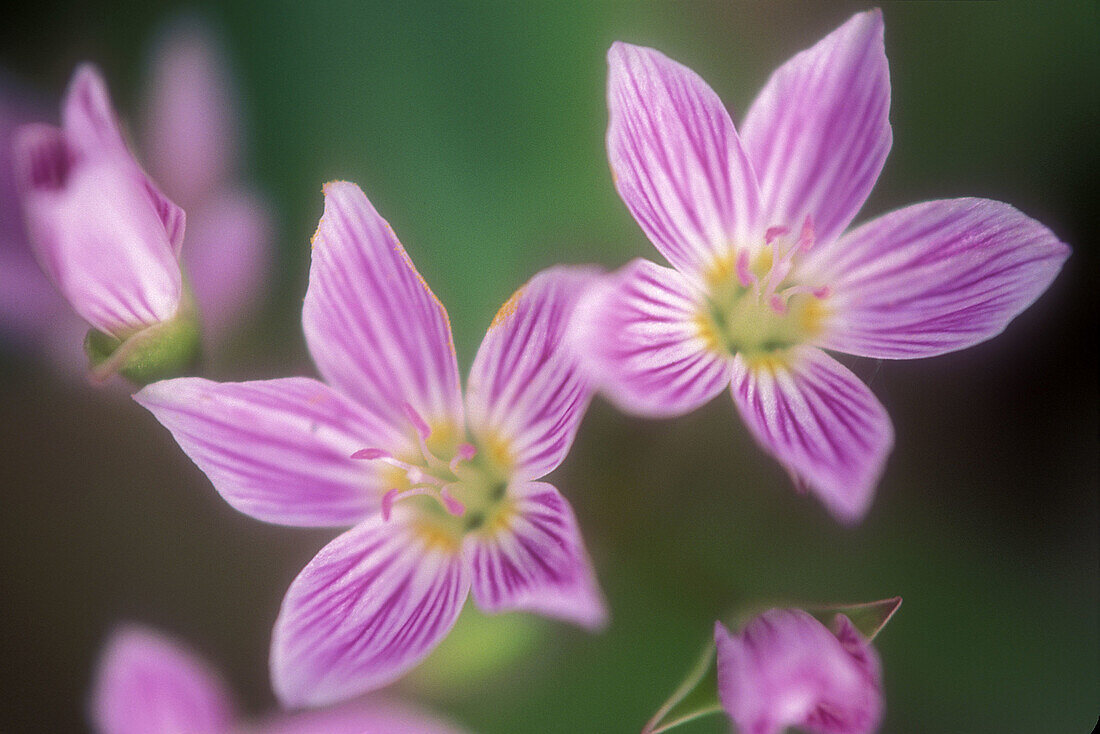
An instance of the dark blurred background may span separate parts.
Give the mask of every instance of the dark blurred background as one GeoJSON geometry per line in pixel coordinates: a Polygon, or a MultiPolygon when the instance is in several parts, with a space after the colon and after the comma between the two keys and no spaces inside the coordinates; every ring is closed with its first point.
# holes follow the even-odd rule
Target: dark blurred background
{"type": "MultiPolygon", "coordinates": [[[[898,441],[868,520],[854,530],[839,527],[814,500],[796,496],[779,467],[755,448],[726,398],[675,422],[629,420],[597,401],[569,459],[553,478],[574,504],[612,608],[613,624],[601,637],[521,615],[489,620],[469,614],[449,641],[401,688],[477,732],[636,732],[677,683],[722,613],[757,600],[856,601],[901,594],[905,606],[877,641],[884,661],[889,712],[883,732],[1089,732],[1100,703],[1096,233],[1100,230],[1096,177],[1100,164],[1100,5],[1085,3],[883,2],[893,91],[894,150],[860,220],[923,199],[973,195],[1008,201],[1052,227],[1075,251],[1052,288],[997,340],[955,355],[915,362],[847,361],[889,408],[898,441]]],[[[863,3],[425,3],[227,0],[189,5],[221,28],[245,102],[249,170],[278,212],[279,259],[262,319],[233,342],[220,376],[254,378],[311,373],[299,326],[311,235],[321,210],[320,184],[336,177],[357,181],[396,230],[425,277],[449,309],[464,370],[497,306],[536,269],[561,261],[619,265],[632,256],[658,257],[615,194],[604,153],[606,48],[617,39],[658,47],[705,77],[739,117],[773,68],[863,8],[863,3]]],[[[99,645],[118,620],[141,620],[188,639],[225,672],[249,713],[273,707],[265,670],[269,633],[283,592],[300,567],[335,533],[267,526],[229,509],[155,421],[118,390],[96,393],[9,349],[0,360],[0,732],[82,732],[86,691],[99,645]]],[[[155,33],[182,5],[172,2],[45,2],[8,9],[0,26],[0,65],[51,95],[60,94],[76,61],[92,58],[103,67],[121,110],[132,110],[155,33]]],[[[684,733],[728,731],[719,716],[683,728],[684,733]]]]}

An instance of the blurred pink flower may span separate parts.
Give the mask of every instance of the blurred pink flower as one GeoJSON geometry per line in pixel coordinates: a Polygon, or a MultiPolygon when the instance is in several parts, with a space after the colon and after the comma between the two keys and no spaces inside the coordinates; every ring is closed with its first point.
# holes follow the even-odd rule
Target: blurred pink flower
{"type": "Polygon", "coordinates": [[[79,66],[62,103],[62,127],[43,124],[29,124],[17,129],[14,141],[15,177],[32,247],[43,269],[76,312],[95,329],[123,340],[148,327],[174,318],[182,300],[182,278],[177,259],[184,232],[184,211],[170,201],[141,169],[128,150],[101,76],[91,65],[79,66]]]}
{"type": "Polygon", "coordinates": [[[779,734],[793,726],[817,734],[869,734],[878,728],[883,709],[881,670],[877,654],[845,615],[835,614],[832,631],[809,614],[799,609],[772,609],[750,621],[739,634],[731,635],[720,622],[715,625],[719,697],[723,707],[735,723],[740,734],[779,734]]]}
{"type": "Polygon", "coordinates": [[[364,701],[329,710],[299,715],[283,715],[252,724],[238,722],[230,694],[217,674],[181,644],[155,631],[137,626],[127,626],[115,632],[101,656],[93,685],[91,701],[91,717],[97,734],[283,734],[460,734],[458,730],[432,717],[395,703],[379,700],[364,701]]]}
{"type": "Polygon", "coordinates": [[[587,269],[558,267],[539,273],[501,308],[479,349],[463,397],[447,313],[420,276],[393,232],[356,185],[340,181],[325,186],[325,210],[314,238],[310,281],[302,312],[306,341],[326,384],[306,377],[228,384],[187,377],[155,383],[134,395],[171,433],[228,502],[241,511],[268,522],[305,526],[356,525],[319,552],[290,586],[273,633],[271,664],[275,692],[286,706],[316,705],[344,699],[390,683],[424,658],[450,630],[470,591],[483,611],[528,610],[597,628],[607,616],[571,507],[552,485],[536,481],[559,465],[567,453],[591,395],[561,341],[573,303],[596,274],[587,269]]]}
{"type": "Polygon", "coordinates": [[[616,42],[610,50],[608,154],[617,190],[641,227],[673,269],[637,259],[609,277],[577,308],[576,346],[587,358],[587,371],[618,406],[637,415],[671,416],[689,412],[731,386],[735,405],[759,444],[787,468],[797,484],[813,490],[837,519],[854,523],[866,513],[894,438],[887,412],[861,381],[822,349],[875,358],[920,358],[965,348],[993,337],[1047,288],[1070,252],[1047,228],[1004,203],[979,199],[934,200],[901,209],[845,233],[875,183],[891,145],[889,76],[879,10],[857,14],[841,27],[776,70],[745,116],[740,137],[721,101],[698,75],[654,50],[616,42]]]}
{"type": "MultiPolygon", "coordinates": [[[[129,153],[115,157],[114,166],[157,183],[166,197],[188,211],[186,241],[181,253],[185,280],[198,302],[207,343],[216,344],[247,317],[259,301],[260,287],[270,268],[272,235],[268,208],[261,198],[240,184],[236,99],[226,66],[208,29],[190,20],[171,25],[152,54],[142,128],[151,177],[133,173],[137,165],[129,153]]],[[[0,299],[0,328],[6,337],[47,352],[52,362],[76,373],[86,363],[79,348],[88,323],[74,315],[40,268],[30,247],[16,195],[15,161],[9,159],[17,126],[48,118],[43,106],[12,82],[0,78],[0,299]]],[[[116,258],[94,257],[95,249],[83,249],[92,265],[91,274],[71,272],[69,280],[88,286],[94,281],[112,288],[134,278],[125,270],[114,266],[105,270],[105,263],[119,264],[116,258]]],[[[86,205],[95,210],[91,221],[114,220],[132,227],[134,216],[111,206],[100,206],[99,191],[85,191],[86,205]]],[[[27,223],[39,230],[44,226],[56,231],[62,218],[56,195],[50,207],[32,206],[27,223]]],[[[98,79],[104,118],[118,129],[104,85],[98,79]]],[[[51,134],[48,127],[34,125],[27,145],[36,150],[35,138],[51,134]]],[[[87,242],[90,232],[83,229],[61,234],[65,240],[87,242]]],[[[137,313],[125,315],[131,329],[146,323],[137,313]]],[[[90,294],[74,293],[71,285],[65,297],[78,297],[83,311],[90,294]]],[[[73,261],[74,271],[89,264],[73,261]]],[[[95,139],[86,141],[95,150],[95,139]]],[[[138,251],[149,249],[144,241],[138,251]]]]}

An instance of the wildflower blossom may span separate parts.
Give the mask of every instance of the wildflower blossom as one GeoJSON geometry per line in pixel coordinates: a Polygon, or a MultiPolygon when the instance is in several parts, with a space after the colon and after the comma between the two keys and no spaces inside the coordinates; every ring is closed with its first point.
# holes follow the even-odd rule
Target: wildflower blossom
{"type": "Polygon", "coordinates": [[[732,635],[720,622],[715,625],[719,700],[741,734],[780,734],[792,726],[817,734],[869,734],[877,729],[883,710],[882,678],[878,655],[844,614],[835,614],[831,630],[809,614],[799,609],[773,609],[753,619],[738,634],[732,635]]]}
{"type": "Polygon", "coordinates": [[[538,274],[501,308],[478,351],[463,399],[447,314],[417,272],[392,231],[355,184],[340,182],[325,186],[325,210],[316,235],[302,321],[310,351],[327,384],[304,378],[221,384],[191,377],[151,384],[134,397],[161,421],[232,506],[262,520],[290,525],[323,526],[356,525],[325,547],[291,584],[274,629],[271,662],[275,691],[286,706],[316,705],[341,699],[390,683],[423,658],[448,633],[469,593],[484,612],[525,609],[596,628],[606,615],[571,508],[552,485],[536,481],[563,461],[591,395],[567,350],[558,348],[574,301],[594,275],[586,269],[554,268],[538,274]]]}
{"type": "Polygon", "coordinates": [[[99,662],[90,703],[92,721],[98,734],[228,734],[246,732],[257,734],[367,734],[374,731],[392,734],[458,734],[458,730],[424,714],[392,702],[366,701],[325,711],[294,716],[282,715],[246,726],[239,723],[231,697],[219,676],[191,652],[175,641],[155,631],[136,626],[128,626],[117,631],[108,642],[99,662]]]}
{"type": "MultiPolygon", "coordinates": [[[[132,155],[113,146],[110,166],[154,182],[167,198],[187,211],[186,241],[177,254],[182,258],[181,290],[193,294],[207,344],[221,342],[259,300],[259,289],[270,259],[270,216],[262,199],[239,182],[239,136],[234,94],[227,69],[208,30],[193,21],[173,23],[154,50],[143,108],[142,147],[148,154],[150,177],[139,171],[132,155]]],[[[7,159],[18,126],[47,118],[40,104],[30,104],[30,94],[3,79],[0,83],[0,210],[6,212],[0,238],[0,328],[8,338],[43,352],[63,369],[76,368],[81,338],[88,328],[83,316],[92,295],[63,288],[64,299],[39,267],[20,214],[16,183],[16,161],[7,159]]],[[[130,285],[128,300],[137,300],[149,285],[135,282],[131,270],[144,268],[139,262],[104,272],[92,251],[87,251],[93,270],[83,274],[84,262],[74,262],[66,281],[89,284],[94,276],[102,288],[130,285]]],[[[133,226],[134,215],[118,205],[120,198],[92,186],[80,206],[90,210],[92,224],[106,219],[133,226]]],[[[48,198],[49,207],[36,207],[33,203],[44,198],[32,190],[22,196],[32,234],[46,227],[55,228],[74,215],[57,205],[63,197],[48,198]]],[[[122,322],[108,332],[117,338],[141,331],[180,301],[172,294],[166,306],[153,315],[123,313],[122,322]]],[[[85,67],[102,95],[103,117],[118,131],[118,124],[98,72],[85,67]]],[[[72,226],[63,238],[75,248],[95,244],[86,230],[72,226]]],[[[156,237],[117,241],[117,247],[157,248],[156,237]]],[[[159,263],[173,283],[180,265],[159,263]]],[[[107,153],[95,138],[82,142],[95,153],[107,153]]],[[[51,134],[51,128],[35,125],[30,129],[51,134]]],[[[52,249],[57,243],[50,241],[37,244],[52,249]]]]}
{"type": "Polygon", "coordinates": [[[965,348],[995,336],[1046,289],[1070,252],[1047,228],[1004,203],[974,198],[925,202],[904,208],[846,232],[874,184],[891,145],[889,80],[880,11],[858,14],[810,49],[794,56],[774,73],[746,115],[739,134],[717,95],[692,71],[651,49],[615,43],[610,50],[608,154],[618,191],[641,227],[673,269],[637,259],[612,275],[579,306],[575,338],[591,376],[622,409],[641,415],[672,416],[693,410],[730,386],[736,407],[757,441],[789,471],[797,484],[813,490],[837,518],[850,523],[864,516],[894,439],[886,411],[864,384],[823,349],[876,358],[920,358],[965,348]]]}

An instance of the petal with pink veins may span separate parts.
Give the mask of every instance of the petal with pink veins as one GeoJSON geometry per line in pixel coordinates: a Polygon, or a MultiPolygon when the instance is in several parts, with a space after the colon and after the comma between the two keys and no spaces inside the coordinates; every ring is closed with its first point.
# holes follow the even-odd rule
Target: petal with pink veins
{"type": "Polygon", "coordinates": [[[881,11],[877,9],[858,14],[809,49],[797,54],[775,71],[747,113],[741,127],[743,141],[759,180],[767,226],[799,227],[808,215],[813,219],[818,242],[827,243],[836,238],[855,217],[875,184],[891,146],[892,135],[888,117],[891,93],[881,11]]]}
{"type": "Polygon", "coordinates": [[[723,707],[743,734],[780,734],[792,726],[819,734],[870,734],[875,731],[882,716],[883,702],[880,667],[876,653],[842,615],[837,615],[837,628],[842,640],[812,616],[799,609],[772,609],[750,621],[740,633],[732,636],[720,622],[715,625],[719,697],[723,707]]]}
{"type": "Polygon", "coordinates": [[[138,626],[128,626],[115,632],[100,659],[93,685],[91,714],[97,734],[225,734],[233,722],[233,705],[221,680],[205,663],[167,636],[138,626]]]}
{"type": "Polygon", "coordinates": [[[681,415],[695,409],[719,394],[730,383],[731,358],[719,352],[708,341],[698,319],[702,298],[688,278],[675,270],[638,259],[591,287],[576,308],[569,339],[572,347],[582,356],[585,374],[620,408],[634,414],[659,417],[681,415]]]}
{"type": "Polygon", "coordinates": [[[378,507],[386,487],[376,463],[352,460],[351,454],[366,446],[386,445],[395,450],[405,446],[403,435],[363,411],[360,407],[321,382],[303,377],[238,383],[220,383],[198,378],[180,378],[153,383],[133,396],[170,430],[182,449],[210,479],[216,490],[237,510],[264,521],[295,526],[344,526],[353,524],[378,507]]]}
{"type": "Polygon", "coordinates": [[[584,289],[598,277],[595,268],[557,267],[539,273],[506,302],[492,322],[472,365],[467,394],[468,421],[474,433],[490,431],[495,439],[504,439],[511,455],[513,478],[532,479],[544,476],[561,463],[568,451],[591,397],[591,391],[578,370],[577,358],[563,341],[572,312],[584,289]]]}
{"type": "Polygon", "coordinates": [[[968,347],[994,337],[1048,288],[1071,251],[1047,227],[1001,202],[972,198],[924,202],[884,215],[852,231],[816,254],[804,267],[832,287],[834,296],[827,301],[832,317],[819,342],[824,348],[877,358],[916,358],[934,356],[968,347]]]}
{"type": "Polygon", "coordinates": [[[327,545],[299,574],[286,594],[272,635],[271,672],[274,691],[285,707],[317,706],[343,700],[389,684],[422,660],[451,629],[470,589],[470,573],[457,542],[412,513],[408,507],[397,506],[388,521],[375,514],[327,545]]]}
{"type": "Polygon", "coordinates": [[[618,191],[646,235],[674,267],[689,275],[703,271],[716,259],[730,255],[733,246],[754,241],[761,232],[759,191],[756,179],[729,114],[716,94],[695,72],[652,49],[616,42],[609,51],[608,99],[610,114],[607,142],[610,164],[618,191]]]}
{"type": "Polygon", "coordinates": [[[553,486],[538,481],[511,485],[505,499],[494,515],[485,518],[485,525],[465,536],[463,551],[469,559],[473,575],[472,591],[475,601],[482,610],[491,613],[512,610],[524,610],[566,620],[590,629],[601,628],[607,622],[607,609],[599,589],[571,507],[553,486]]]}
{"type": "Polygon", "coordinates": [[[311,355],[327,382],[360,401],[372,411],[396,424],[408,425],[406,403],[428,422],[447,421],[458,427],[463,425],[461,392],[451,331],[446,311],[419,274],[387,222],[380,217],[359,187],[345,181],[325,185],[325,210],[314,238],[310,280],[303,308],[303,324],[311,355]]]}
{"type": "Polygon", "coordinates": [[[742,417],[759,444],[772,455],[792,474],[797,483],[807,485],[840,521],[857,522],[866,513],[893,442],[893,429],[884,408],[856,375],[824,353],[814,347],[797,347],[779,355],[748,358],[739,354],[734,361],[732,396],[742,417]]]}

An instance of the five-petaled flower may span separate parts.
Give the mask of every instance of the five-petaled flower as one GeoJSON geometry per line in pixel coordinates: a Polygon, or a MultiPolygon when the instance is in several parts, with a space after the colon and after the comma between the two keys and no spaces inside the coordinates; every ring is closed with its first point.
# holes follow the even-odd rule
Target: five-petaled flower
{"type": "Polygon", "coordinates": [[[428,715],[391,701],[370,700],[349,704],[325,711],[291,715],[278,715],[242,728],[231,695],[218,675],[192,652],[176,641],[156,631],[135,625],[129,625],[116,630],[106,645],[97,667],[90,703],[90,714],[96,734],[228,734],[246,731],[256,734],[367,734],[378,731],[388,734],[460,734],[458,730],[428,715]]]}
{"type": "Polygon", "coordinates": [[[641,227],[673,269],[637,259],[593,289],[580,306],[572,340],[586,360],[586,370],[619,407],[639,415],[680,415],[704,404],[731,384],[735,405],[757,441],[781,462],[798,484],[814,491],[838,519],[851,523],[865,515],[894,438],[885,410],[859,379],[823,349],[874,358],[923,358],[971,346],[995,335],[1047,288],[1070,252],[1047,228],[1004,203],[973,198],[926,202],[898,210],[846,232],[874,184],[891,146],[889,77],[879,10],[858,14],[813,47],[793,57],[774,73],[737,130],[718,97],[697,74],[654,50],[617,43],[610,48],[608,152],[617,190],[641,227]]]}
{"type": "Polygon", "coordinates": [[[877,654],[845,615],[835,614],[831,630],[805,611],[797,609],[773,609],[753,619],[736,635],[731,635],[720,622],[715,625],[719,700],[741,734],[780,734],[792,725],[816,734],[869,734],[877,729],[883,710],[881,671],[877,654]]]}
{"type": "Polygon", "coordinates": [[[325,210],[316,234],[302,322],[310,352],[328,385],[307,377],[221,384],[193,377],[158,382],[134,396],[165,425],[223,496],[239,510],[265,521],[302,526],[356,525],[325,547],[291,584],[273,633],[271,664],[275,693],[288,706],[314,705],[346,698],[391,682],[423,658],[451,628],[469,592],[485,612],[524,609],[598,628],[607,616],[571,508],[553,486],[536,481],[563,461],[591,396],[570,351],[560,347],[573,304],[596,275],[586,268],[552,268],[537,275],[501,308],[476,355],[463,399],[447,313],[417,272],[392,231],[356,185],[340,181],[325,186],[325,210]]]}

